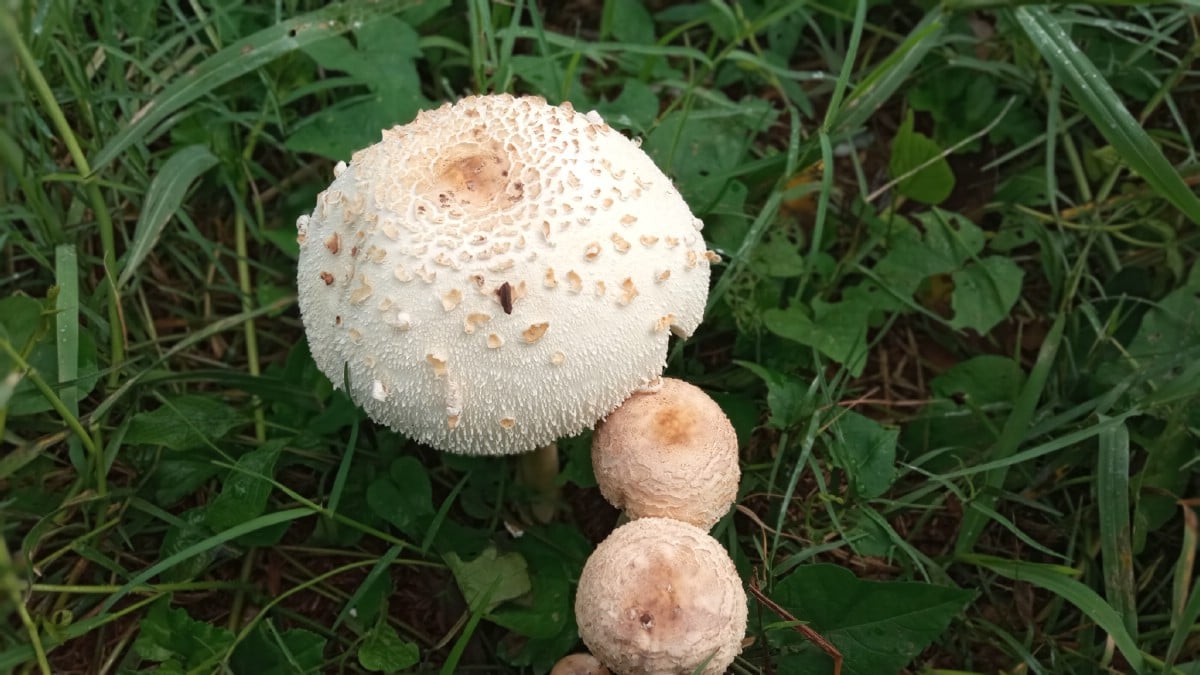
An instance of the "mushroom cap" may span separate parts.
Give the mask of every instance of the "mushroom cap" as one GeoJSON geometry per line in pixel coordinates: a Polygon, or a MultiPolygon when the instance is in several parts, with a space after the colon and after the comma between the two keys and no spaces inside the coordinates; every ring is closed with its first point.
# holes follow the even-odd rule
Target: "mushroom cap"
{"type": "Polygon", "coordinates": [[[632,518],[656,516],[681,520],[708,530],[726,513],[736,498],[740,473],[737,438],[733,427],[717,403],[701,389],[681,380],[665,378],[659,391],[635,393],[597,426],[593,439],[592,456],[593,469],[601,492],[608,501],[632,518]]]}
{"type": "Polygon", "coordinates": [[[687,523],[663,518],[642,518],[619,527],[600,543],[586,562],[579,581],[575,609],[581,639],[599,660],[619,675],[689,675],[708,659],[702,673],[722,674],[740,651],[747,621],[747,597],[733,563],[725,549],[703,530],[687,523]]]}
{"type": "Polygon", "coordinates": [[[582,653],[568,655],[559,660],[550,671],[550,675],[610,675],[610,671],[606,668],[593,655],[582,653]]]}
{"type": "Polygon", "coordinates": [[[591,426],[637,388],[654,380],[664,369],[669,332],[688,337],[701,320],[707,296],[710,258],[696,220],[672,183],[642,150],[592,112],[585,114],[535,98],[495,95],[470,97],[418,115],[412,123],[383,131],[383,139],[336,166],[334,182],[319,195],[314,213],[298,218],[300,308],[314,362],[340,388],[348,365],[351,397],[375,420],[437,449],[468,454],[508,454],[528,451],[591,426]]]}

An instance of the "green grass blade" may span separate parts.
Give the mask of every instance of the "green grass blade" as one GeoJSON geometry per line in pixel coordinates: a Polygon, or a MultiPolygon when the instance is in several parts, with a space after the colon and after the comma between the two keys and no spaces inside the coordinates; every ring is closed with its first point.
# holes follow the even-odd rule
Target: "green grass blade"
{"type": "Polygon", "coordinates": [[[268,527],[315,514],[311,508],[295,508],[287,510],[266,514],[208,537],[156,563],[131,579],[120,590],[109,597],[100,607],[100,614],[108,612],[117,602],[133,589],[144,584],[157,575],[193,557],[241,536],[268,527]]]}
{"type": "Polygon", "coordinates": [[[1180,555],[1176,564],[1173,583],[1172,632],[1165,658],[1167,666],[1173,665],[1183,649],[1187,639],[1192,633],[1194,628],[1200,621],[1200,583],[1195,583],[1192,571],[1195,567],[1197,550],[1200,546],[1200,522],[1189,505],[1183,505],[1184,515],[1184,530],[1180,555]],[[1188,585],[1192,586],[1190,596],[1188,594],[1188,585]]]}
{"type": "MultiPolygon", "coordinates": [[[[988,457],[988,461],[1001,461],[1013,455],[1025,437],[1053,366],[1063,335],[1066,316],[1064,312],[1057,317],[1040,348],[1036,362],[1013,408],[1002,429],[1001,434],[988,457]]],[[[989,520],[984,510],[972,509],[965,513],[955,546],[955,553],[960,556],[971,551],[989,520]]],[[[1007,467],[988,471],[978,498],[985,507],[992,508],[996,500],[995,491],[1002,485],[1007,472],[1007,467]]]]}
{"type": "MultiPolygon", "coordinates": [[[[78,377],[79,351],[79,289],[78,258],[75,246],[71,244],[62,244],[55,248],[56,281],[59,291],[55,301],[55,320],[56,352],[58,379],[58,394],[64,406],[77,418],[79,414],[79,389],[75,383],[78,377]]],[[[81,440],[73,436],[69,442],[69,455],[77,470],[82,471],[86,466],[86,461],[82,454],[81,440]]]]}
{"type": "Polygon", "coordinates": [[[411,4],[413,0],[386,0],[376,3],[356,3],[338,4],[288,20],[257,32],[224,48],[166,87],[135,115],[130,124],[109,140],[96,156],[91,168],[98,172],[136,143],[149,141],[167,129],[158,125],[188,104],[210,93],[216,88],[257,69],[281,56],[316,42],[352,29],[356,23],[364,23],[377,16],[393,13],[411,4]]]}
{"type": "Polygon", "coordinates": [[[1128,428],[1123,424],[1109,428],[1099,436],[1099,465],[1097,471],[1096,494],[1099,512],[1099,525],[1106,597],[1111,605],[1124,619],[1126,629],[1136,640],[1138,623],[1135,584],[1133,576],[1133,554],[1131,536],[1129,490],[1129,467],[1130,453],[1128,428]]]}
{"type": "Polygon", "coordinates": [[[376,580],[389,571],[390,567],[402,551],[402,546],[392,546],[381,556],[351,596],[347,600],[332,624],[332,629],[337,629],[354,608],[355,609],[362,598],[369,590],[376,580]]]}
{"type": "Polygon", "coordinates": [[[830,134],[836,137],[853,132],[865,123],[910,77],[931,49],[941,43],[940,37],[947,26],[942,11],[935,7],[922,20],[902,43],[867,75],[843,101],[836,118],[827,123],[830,134]]]}
{"type": "Polygon", "coordinates": [[[1045,7],[1022,7],[1014,10],[1016,18],[1051,68],[1062,80],[1081,109],[1127,164],[1145,180],[1156,192],[1169,201],[1195,223],[1200,224],[1200,197],[1196,196],[1146,132],[1123,104],[1118,95],[1087,56],[1076,46],[1062,26],[1045,7]]]}
{"type": "Polygon", "coordinates": [[[197,178],[218,162],[217,158],[203,145],[192,145],[175,152],[160,169],[147,190],[146,199],[136,225],[134,236],[122,265],[122,271],[118,281],[118,287],[124,287],[153,248],[171,217],[181,206],[188,189],[197,178]]]}
{"type": "Polygon", "coordinates": [[[985,568],[1014,581],[1027,582],[1057,595],[1076,607],[1112,637],[1116,645],[1135,673],[1144,672],[1144,661],[1134,639],[1126,629],[1120,614],[1089,587],[1063,573],[1061,566],[1039,564],[980,555],[962,556],[963,561],[985,568]]]}

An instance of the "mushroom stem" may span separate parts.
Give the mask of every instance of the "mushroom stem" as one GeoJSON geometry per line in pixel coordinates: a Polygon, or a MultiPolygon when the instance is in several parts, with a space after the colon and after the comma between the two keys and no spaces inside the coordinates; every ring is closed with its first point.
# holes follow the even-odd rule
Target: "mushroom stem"
{"type": "Polygon", "coordinates": [[[555,443],[550,443],[535,450],[521,455],[518,460],[517,473],[517,481],[527,487],[531,494],[530,510],[533,517],[538,523],[547,523],[553,521],[559,502],[559,488],[557,481],[559,470],[558,450],[555,443]]]}

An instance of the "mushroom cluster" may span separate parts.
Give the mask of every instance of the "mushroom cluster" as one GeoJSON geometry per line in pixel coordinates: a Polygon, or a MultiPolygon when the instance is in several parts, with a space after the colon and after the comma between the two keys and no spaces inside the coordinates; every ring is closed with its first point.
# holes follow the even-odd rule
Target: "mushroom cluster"
{"type": "Polygon", "coordinates": [[[354,154],[349,164],[338,163],[333,183],[319,195],[314,212],[297,219],[299,304],[314,361],[337,387],[348,381],[352,398],[375,420],[423,443],[450,452],[497,455],[527,452],[593,425],[637,389],[656,380],[664,368],[669,334],[689,335],[701,320],[707,296],[711,254],[700,233],[701,226],[673,185],[639,147],[592,112],[586,114],[533,97],[473,96],[418,115],[411,123],[384,131],[382,141],[354,154]]]}
{"type": "Polygon", "coordinates": [[[729,553],[706,532],[727,512],[735,499],[740,475],[735,431],[718,405],[698,387],[665,377],[659,389],[635,394],[599,424],[593,437],[592,462],[601,493],[631,519],[603,540],[584,565],[576,598],[576,615],[581,639],[601,662],[620,675],[722,674],[740,651],[747,620],[747,598],[729,553]]]}

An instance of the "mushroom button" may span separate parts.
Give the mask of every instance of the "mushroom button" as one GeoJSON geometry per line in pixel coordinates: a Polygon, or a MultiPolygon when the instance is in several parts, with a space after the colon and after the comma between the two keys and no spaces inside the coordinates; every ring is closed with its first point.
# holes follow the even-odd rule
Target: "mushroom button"
{"type": "Polygon", "coordinates": [[[604,123],[599,115],[547,104],[540,97],[474,96],[418,115],[411,123],[384,131],[381,142],[355,153],[348,164],[340,163],[312,213],[298,219],[300,308],[314,362],[339,387],[348,368],[351,396],[373,419],[437,449],[470,454],[510,454],[528,451],[590,427],[638,387],[657,378],[664,368],[669,332],[689,336],[701,320],[708,290],[709,261],[698,221],[668,179],[638,145],[604,123]]]}
{"type": "Polygon", "coordinates": [[[599,424],[593,437],[592,462],[599,488],[608,501],[632,518],[651,516],[670,517],[708,530],[727,512],[736,497],[740,474],[737,440],[733,427],[717,403],[700,389],[678,379],[664,378],[658,391],[634,394],[599,424]]]}
{"type": "Polygon", "coordinates": [[[715,539],[695,526],[666,518],[644,518],[624,524],[598,545],[581,572],[575,608],[580,637],[590,650],[606,667],[621,675],[684,674],[696,671],[710,675],[723,673],[740,651],[747,621],[747,598],[731,558],[715,539]]]}
{"type": "Polygon", "coordinates": [[[577,653],[566,656],[559,660],[550,671],[550,675],[610,675],[610,671],[606,668],[593,656],[589,654],[581,654],[577,653]]]}

